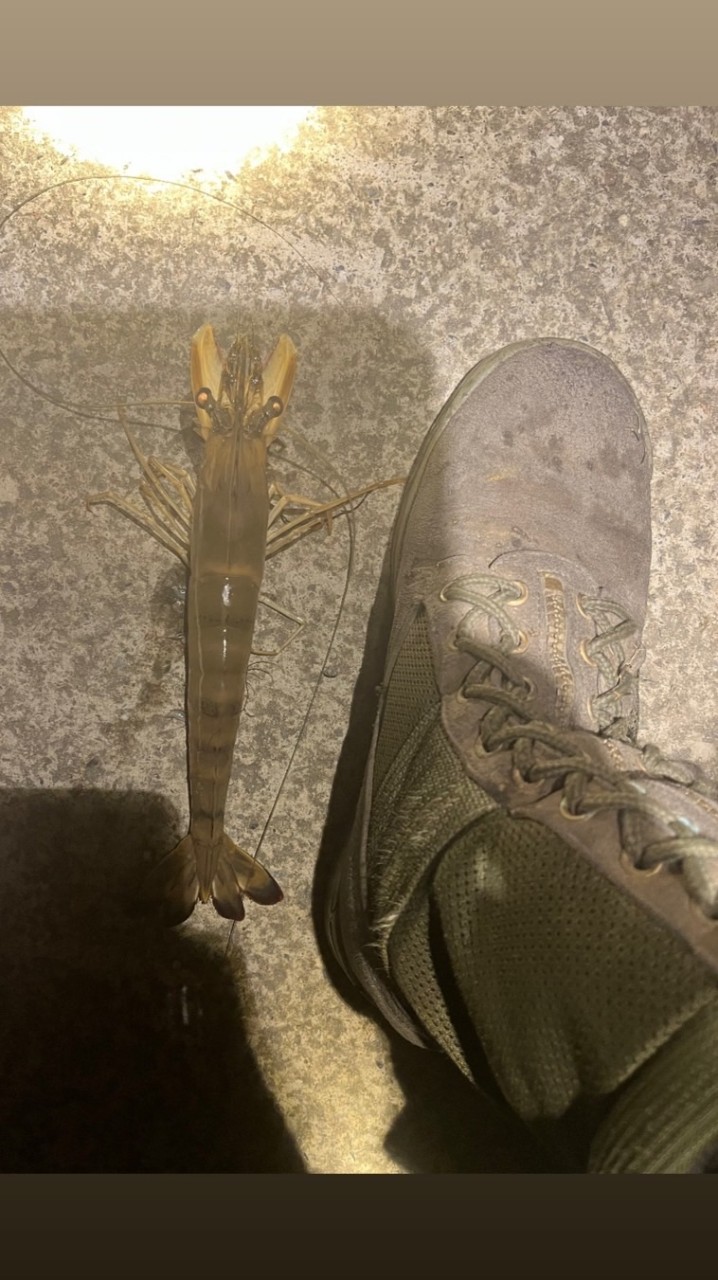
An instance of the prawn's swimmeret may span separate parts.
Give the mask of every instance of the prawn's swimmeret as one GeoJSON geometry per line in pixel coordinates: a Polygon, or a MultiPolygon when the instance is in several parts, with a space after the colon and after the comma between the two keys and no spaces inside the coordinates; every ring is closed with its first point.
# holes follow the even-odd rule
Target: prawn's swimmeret
{"type": "Polygon", "coordinates": [[[143,897],[160,908],[166,924],[175,925],[189,918],[197,901],[212,902],[220,915],[237,921],[244,917],[244,895],[266,906],[277,902],[284,896],[278,884],[258,860],[233,842],[224,830],[224,815],[264,567],[265,558],[327,522],[332,513],[374,489],[401,482],[398,478],[380,482],[333,502],[321,504],[292,499],[292,505],[306,506],[299,516],[273,530],[270,525],[287,500],[285,496],[271,508],[267,474],[267,450],[278,429],[291,392],[296,366],[296,351],[290,338],[283,334],[264,368],[256,348],[245,338],[236,338],[225,359],[209,324],[197,331],[192,341],[191,378],[199,432],[206,444],[197,482],[179,468],[144,457],[128,431],[129,440],[145,475],[140,488],[151,515],[112,493],[95,494],[87,503],[109,503],[124,511],[177,554],[189,568],[187,600],[187,720],[190,833],[148,874],[143,897]]]}

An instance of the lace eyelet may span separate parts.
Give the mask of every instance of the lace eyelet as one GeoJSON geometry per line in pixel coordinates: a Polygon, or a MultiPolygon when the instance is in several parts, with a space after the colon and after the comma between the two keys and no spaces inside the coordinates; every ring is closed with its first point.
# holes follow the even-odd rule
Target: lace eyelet
{"type": "Polygon", "coordinates": [[[580,656],[586,665],[596,670],[598,664],[589,656],[586,647],[586,639],[581,639],[579,646],[579,652],[580,656]]]}
{"type": "Polygon", "coordinates": [[[592,621],[591,616],[585,609],[582,603],[585,597],[582,593],[577,593],[575,597],[575,602],[578,612],[585,618],[592,621]]]}
{"type": "Polygon", "coordinates": [[[525,583],[518,580],[512,580],[512,584],[518,589],[520,594],[517,598],[511,600],[505,601],[506,607],[517,607],[523,605],[528,598],[528,589],[525,583]]]}
{"type": "Polygon", "coordinates": [[[657,874],[665,870],[665,864],[660,862],[650,867],[641,867],[636,864],[625,849],[621,848],[619,855],[619,862],[624,871],[646,878],[657,874]]]}
{"type": "Polygon", "coordinates": [[[511,654],[523,654],[527,649],[530,642],[530,636],[524,630],[519,630],[519,644],[511,650],[511,654]]]}
{"type": "Polygon", "coordinates": [[[594,810],[590,810],[580,813],[573,813],[567,808],[565,794],[561,799],[559,806],[559,811],[564,819],[571,821],[585,821],[595,817],[598,811],[594,810]]]}

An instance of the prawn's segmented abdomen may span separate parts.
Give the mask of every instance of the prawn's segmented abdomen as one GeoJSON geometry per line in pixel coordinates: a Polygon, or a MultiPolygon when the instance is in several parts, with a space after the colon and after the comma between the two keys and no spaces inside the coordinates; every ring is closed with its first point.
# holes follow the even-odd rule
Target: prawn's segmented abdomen
{"type": "Polygon", "coordinates": [[[200,476],[194,509],[187,616],[187,703],[190,812],[190,828],[197,856],[200,899],[208,902],[224,835],[224,812],[242,706],[264,565],[269,504],[266,474],[266,446],[263,441],[240,437],[239,441],[216,439],[208,442],[207,449],[229,453],[222,468],[214,466],[211,455],[200,476]],[[224,483],[212,485],[214,475],[222,477],[224,483]]]}

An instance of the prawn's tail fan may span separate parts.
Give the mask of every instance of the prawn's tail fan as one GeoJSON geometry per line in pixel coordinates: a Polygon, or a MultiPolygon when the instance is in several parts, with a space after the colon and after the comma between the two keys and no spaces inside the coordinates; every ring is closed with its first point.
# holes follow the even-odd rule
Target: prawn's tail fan
{"type": "Polygon", "coordinates": [[[218,913],[227,919],[241,920],[245,914],[243,900],[244,895],[262,905],[272,905],[282,900],[283,896],[281,888],[264,866],[224,834],[222,846],[212,886],[212,902],[218,913]]]}
{"type": "Polygon", "coordinates": [[[187,836],[153,868],[146,878],[141,891],[141,903],[149,911],[157,912],[161,917],[163,923],[169,927],[181,924],[191,915],[197,901],[199,892],[194,848],[191,834],[187,836]]]}

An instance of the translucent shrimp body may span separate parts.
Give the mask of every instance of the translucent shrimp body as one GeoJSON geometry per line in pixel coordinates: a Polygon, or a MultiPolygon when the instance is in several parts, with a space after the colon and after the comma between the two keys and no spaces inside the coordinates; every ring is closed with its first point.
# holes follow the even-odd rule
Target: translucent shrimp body
{"type": "Polygon", "coordinates": [[[244,896],[267,906],[282,899],[280,886],[258,860],[233,842],[224,829],[225,807],[245,688],[265,559],[287,549],[309,533],[330,527],[333,516],[349,512],[369,493],[404,482],[402,476],[375,482],[324,503],[282,491],[267,475],[267,450],[279,428],[294,382],[297,353],[289,336],[281,336],[265,366],[249,339],[238,337],[225,356],[217,344],[212,326],[206,324],[193,336],[191,352],[191,378],[198,432],[204,441],[204,458],[196,480],[176,464],[145,456],[131,433],[122,406],[118,411],[142,475],[139,487],[145,508],[109,490],[87,497],[88,505],[108,504],[126,515],[174,553],[188,569],[187,616],[187,722],[190,829],[182,841],[148,874],[143,896],[170,926],[188,919],[197,901],[212,902],[219,914],[236,921],[244,917],[244,896]]]}
{"type": "Polygon", "coordinates": [[[205,451],[193,501],[189,549],[189,577],[187,599],[187,714],[190,832],[152,872],[146,885],[149,895],[160,900],[168,923],[178,923],[192,912],[196,901],[211,902],[223,917],[242,919],[244,894],[265,905],[279,901],[283,895],[275,880],[257,860],[234,843],[224,831],[224,816],[265,562],[269,513],[267,452],[292,388],[297,355],[289,337],[281,337],[264,371],[258,354],[244,337],[236,340],[225,359],[217,346],[212,327],[206,324],[194,337],[192,349],[192,384],[205,451]]]}

